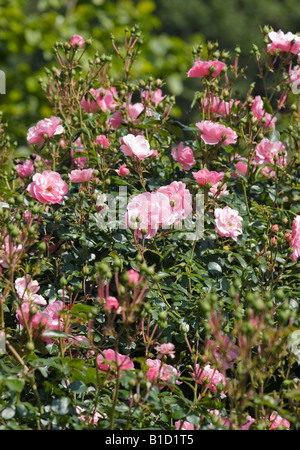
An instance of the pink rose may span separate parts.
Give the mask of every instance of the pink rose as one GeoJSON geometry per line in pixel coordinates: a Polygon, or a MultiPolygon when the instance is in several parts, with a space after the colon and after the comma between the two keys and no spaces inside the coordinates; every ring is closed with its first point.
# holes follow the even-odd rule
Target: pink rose
{"type": "Polygon", "coordinates": [[[176,369],[176,368],[170,365],[164,363],[159,359],[147,359],[146,362],[148,369],[146,373],[146,376],[150,382],[155,382],[158,387],[162,388],[169,384],[174,384],[172,383],[181,384],[178,380],[180,373],[176,369]]]}
{"type": "Polygon", "coordinates": [[[270,416],[269,420],[272,422],[270,428],[269,426],[269,430],[272,430],[278,428],[279,426],[283,428],[289,429],[290,428],[290,424],[288,420],[281,417],[278,413],[274,413],[274,411],[270,416]]]}
{"type": "Polygon", "coordinates": [[[10,235],[6,235],[4,239],[4,243],[0,247],[0,265],[4,268],[9,268],[10,264],[14,265],[18,259],[22,252],[23,248],[22,244],[15,244],[12,239],[10,235]]]}
{"type": "Polygon", "coordinates": [[[231,111],[233,106],[238,104],[240,102],[233,99],[232,99],[228,102],[224,100],[222,100],[218,97],[216,96],[212,96],[210,97],[206,97],[201,103],[201,108],[207,113],[214,113],[222,115],[226,115],[230,114],[231,111]]]}
{"type": "Polygon", "coordinates": [[[115,171],[119,174],[117,175],[119,175],[123,177],[123,176],[127,176],[130,172],[126,165],[127,164],[124,164],[120,166],[118,170],[115,171]]]}
{"type": "MultiPolygon", "coordinates": [[[[278,164],[283,167],[287,164],[286,149],[285,143],[280,141],[272,142],[267,138],[263,138],[260,143],[256,145],[255,152],[255,158],[254,162],[256,165],[273,164],[278,164]]],[[[261,172],[266,176],[275,176],[276,172],[272,168],[267,166],[261,172]]]]}
{"type": "Polygon", "coordinates": [[[85,156],[79,157],[78,158],[77,153],[85,153],[84,147],[82,143],[81,139],[80,137],[75,140],[73,144],[74,146],[75,147],[71,148],[70,155],[72,159],[72,167],[82,168],[80,169],[86,168],[87,164],[87,157],[85,156]]]}
{"type": "Polygon", "coordinates": [[[201,138],[206,144],[213,145],[220,143],[224,145],[235,144],[238,136],[235,131],[234,131],[229,127],[227,127],[219,123],[213,122],[209,120],[205,120],[195,124],[201,132],[201,138]]]}
{"type": "Polygon", "coordinates": [[[220,236],[229,237],[236,241],[238,236],[242,233],[242,223],[243,219],[239,216],[239,212],[227,206],[222,209],[217,207],[215,210],[215,230],[220,236]]]}
{"type": "Polygon", "coordinates": [[[105,372],[109,371],[113,369],[116,370],[117,366],[120,371],[134,369],[134,364],[128,356],[121,354],[111,349],[105,349],[103,352],[104,356],[101,354],[97,355],[97,361],[98,369],[105,372]]]}
{"type": "MultiPolygon", "coordinates": [[[[136,103],[134,104],[129,104],[128,107],[128,112],[129,118],[133,121],[135,121],[140,115],[144,109],[144,105],[141,103],[136,103]]],[[[124,107],[126,106],[125,104],[124,107]]]]}
{"type": "Polygon", "coordinates": [[[277,118],[266,112],[265,111],[263,107],[263,101],[261,97],[260,96],[256,96],[251,106],[251,109],[254,115],[254,118],[259,122],[261,122],[263,118],[265,120],[264,125],[266,127],[271,129],[275,129],[275,124],[277,120],[277,118]]]}
{"type": "Polygon", "coordinates": [[[173,359],[175,356],[175,348],[174,344],[170,343],[162,343],[164,344],[157,345],[155,348],[155,349],[158,353],[158,358],[160,358],[164,355],[166,355],[173,359]]]}
{"type": "Polygon", "coordinates": [[[132,134],[129,134],[119,139],[122,145],[121,146],[121,150],[125,156],[134,157],[138,158],[139,160],[143,160],[148,157],[152,155],[152,151],[150,148],[150,144],[143,136],[139,135],[136,136],[132,134]]]}
{"type": "Polygon", "coordinates": [[[193,175],[195,179],[198,183],[202,185],[206,185],[207,183],[211,183],[212,185],[213,186],[220,182],[223,178],[224,176],[224,172],[222,172],[210,171],[206,169],[202,169],[197,172],[192,172],[193,175]]]}
{"type": "Polygon", "coordinates": [[[292,255],[291,253],[291,258],[293,261],[297,261],[300,256],[300,216],[296,216],[293,221],[292,230],[292,232],[290,236],[288,236],[289,243],[293,250],[292,255]]]}
{"type": "Polygon", "coordinates": [[[211,75],[216,78],[226,66],[226,64],[222,62],[217,60],[213,61],[209,60],[210,61],[196,61],[193,66],[188,72],[187,76],[190,77],[203,77],[211,75]]]}
{"type": "Polygon", "coordinates": [[[94,170],[91,168],[87,169],[77,170],[72,170],[70,174],[68,174],[70,181],[74,183],[87,182],[93,179],[93,174],[94,170]]]}
{"type": "MultiPolygon", "coordinates": [[[[195,381],[200,384],[206,383],[209,390],[216,394],[218,392],[217,387],[219,384],[226,385],[226,377],[222,373],[215,369],[211,368],[211,364],[206,364],[202,369],[199,364],[196,364],[195,371],[193,374],[195,381]]],[[[222,390],[221,397],[227,397],[222,390]]]]}
{"type": "Polygon", "coordinates": [[[28,301],[40,305],[46,305],[47,303],[45,299],[40,295],[37,294],[40,288],[40,287],[37,281],[31,279],[30,275],[26,275],[16,279],[15,284],[16,291],[19,298],[24,301],[28,301]]]}
{"type": "Polygon", "coordinates": [[[52,116],[51,118],[47,118],[40,121],[33,127],[29,128],[27,135],[27,141],[29,145],[39,144],[39,146],[43,145],[45,141],[45,137],[49,138],[55,135],[63,134],[64,130],[61,124],[61,118],[52,116]]]}
{"type": "Polygon", "coordinates": [[[124,120],[122,113],[118,110],[114,112],[112,117],[108,119],[107,123],[109,127],[111,127],[114,129],[118,129],[121,125],[124,120]]]}
{"type": "Polygon", "coordinates": [[[139,281],[140,276],[138,272],[133,269],[130,269],[127,273],[129,277],[128,282],[129,285],[136,285],[140,282],[139,281]]]}
{"type": "Polygon", "coordinates": [[[222,182],[219,182],[211,187],[209,190],[209,195],[213,197],[219,198],[223,195],[229,195],[229,191],[227,190],[227,186],[226,184],[222,184],[222,182]]]}
{"type": "Polygon", "coordinates": [[[73,35],[70,41],[71,46],[74,47],[77,43],[79,47],[82,47],[83,46],[85,42],[83,38],[79,35],[75,35],[77,34],[73,35]]]}
{"type": "Polygon", "coordinates": [[[236,171],[233,173],[232,174],[233,177],[237,177],[240,175],[244,175],[244,177],[247,173],[248,167],[248,162],[247,158],[243,157],[238,154],[235,154],[231,159],[232,162],[236,164],[235,165],[236,171]]]}
{"type": "Polygon", "coordinates": [[[104,148],[108,148],[110,146],[110,142],[109,141],[106,137],[105,135],[98,135],[96,138],[96,142],[95,140],[96,145],[98,145],[104,148]]]}
{"type": "Polygon", "coordinates": [[[90,93],[94,97],[92,99],[90,95],[87,100],[86,97],[82,97],[81,106],[86,112],[91,113],[95,113],[101,110],[104,112],[114,111],[117,104],[115,97],[117,97],[117,91],[113,86],[108,89],[101,88],[95,89],[90,89],[90,93]]]}
{"type": "Polygon", "coordinates": [[[300,88],[300,66],[298,65],[296,65],[296,66],[289,70],[289,79],[292,85],[292,91],[296,90],[297,92],[300,88]]]}
{"type": "Polygon", "coordinates": [[[166,96],[162,96],[162,90],[160,89],[158,89],[154,91],[142,91],[141,96],[143,98],[146,100],[150,99],[152,103],[156,104],[154,105],[156,106],[162,102],[166,96]]]}
{"type": "Polygon", "coordinates": [[[174,422],[176,430],[192,430],[192,431],[197,429],[198,427],[196,425],[189,423],[191,422],[185,421],[183,422],[179,420],[174,422]]]}
{"type": "MultiPolygon", "coordinates": [[[[30,306],[28,302],[24,302],[21,307],[17,309],[16,314],[20,324],[24,327],[25,323],[23,318],[23,314],[24,315],[26,322],[30,324],[33,328],[37,330],[42,328],[45,330],[64,330],[64,325],[61,318],[59,317],[59,313],[63,308],[64,306],[62,301],[55,301],[47,306],[43,311],[41,311],[34,307],[30,306]]],[[[49,338],[41,336],[41,338],[47,342],[49,338]]]]}
{"type": "Polygon", "coordinates": [[[290,32],[285,34],[280,30],[276,32],[274,31],[268,32],[268,36],[271,42],[267,46],[267,52],[274,53],[278,49],[279,51],[286,52],[290,52],[297,55],[300,51],[300,37],[290,32]]]}
{"type": "Polygon", "coordinates": [[[174,147],[173,146],[171,154],[175,161],[178,161],[184,170],[190,170],[192,166],[196,164],[196,160],[195,160],[193,152],[191,148],[187,146],[185,146],[183,142],[180,142],[177,147],[178,148],[174,147]]]}
{"type": "Polygon", "coordinates": [[[173,208],[171,207],[169,197],[161,192],[148,192],[140,194],[133,197],[127,206],[127,213],[126,217],[127,227],[135,230],[135,233],[138,237],[148,239],[153,237],[161,226],[166,227],[174,223],[175,218],[173,208]]]}
{"type": "Polygon", "coordinates": [[[186,189],[186,185],[182,182],[173,181],[170,185],[160,187],[157,191],[162,193],[168,196],[174,215],[174,220],[178,220],[185,219],[191,213],[192,209],[192,197],[188,189],[186,189]]]}
{"type": "Polygon", "coordinates": [[[53,204],[57,203],[61,204],[65,195],[66,195],[68,191],[68,187],[67,182],[63,181],[59,173],[49,170],[47,170],[42,173],[37,173],[32,177],[33,182],[28,186],[28,192],[36,199],[42,203],[53,204]]]}
{"type": "Polygon", "coordinates": [[[116,297],[110,296],[108,296],[105,301],[104,308],[105,310],[109,312],[113,310],[117,310],[119,307],[119,303],[116,297]]]}
{"type": "Polygon", "coordinates": [[[25,178],[31,176],[34,170],[34,166],[33,161],[29,160],[26,160],[22,163],[16,165],[15,168],[17,172],[20,177],[25,178]]]}

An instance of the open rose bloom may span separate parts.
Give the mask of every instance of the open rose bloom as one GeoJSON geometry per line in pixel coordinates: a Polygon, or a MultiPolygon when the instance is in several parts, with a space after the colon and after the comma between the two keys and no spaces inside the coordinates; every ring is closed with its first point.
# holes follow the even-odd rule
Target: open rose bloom
{"type": "Polygon", "coordinates": [[[195,160],[193,152],[191,148],[187,146],[185,146],[183,142],[180,142],[177,147],[173,147],[171,153],[174,160],[179,162],[183,169],[188,171],[189,170],[190,170],[192,166],[196,164],[196,160],[195,160]]]}
{"type": "Polygon", "coordinates": [[[51,118],[47,118],[40,121],[33,127],[29,128],[27,135],[27,139],[28,145],[32,145],[37,144],[39,146],[43,145],[45,141],[45,137],[51,138],[50,137],[64,133],[64,129],[61,124],[61,118],[53,116],[51,118]]]}
{"type": "Polygon", "coordinates": [[[238,236],[242,233],[242,223],[243,219],[239,215],[238,211],[227,206],[223,208],[215,208],[215,223],[216,221],[215,230],[220,236],[232,238],[233,240],[237,241],[238,236]]]}
{"type": "Polygon", "coordinates": [[[101,371],[107,372],[112,370],[116,371],[117,370],[121,371],[134,369],[134,364],[128,356],[122,354],[111,349],[105,349],[102,354],[97,355],[97,361],[98,369],[101,371]]]}
{"type": "Polygon", "coordinates": [[[150,149],[150,145],[148,141],[141,135],[136,136],[132,134],[128,134],[120,139],[121,145],[121,150],[124,155],[132,158],[134,157],[139,160],[143,160],[148,157],[152,155],[152,150],[150,149]]]}
{"type": "Polygon", "coordinates": [[[199,129],[201,133],[201,137],[204,142],[209,145],[215,145],[221,143],[226,146],[226,145],[235,144],[237,140],[237,136],[236,132],[229,127],[219,123],[208,120],[204,120],[195,124],[199,129]]]}
{"type": "Polygon", "coordinates": [[[290,52],[293,54],[299,54],[300,50],[300,37],[290,32],[285,33],[281,30],[277,31],[278,32],[273,31],[269,32],[268,35],[270,42],[267,46],[267,52],[273,53],[277,50],[281,52],[290,52]]]}
{"type": "Polygon", "coordinates": [[[36,199],[42,203],[51,204],[59,203],[61,204],[64,198],[68,191],[68,187],[67,182],[63,181],[59,173],[49,170],[47,170],[42,173],[36,173],[32,179],[32,183],[28,187],[28,192],[36,199]]]}
{"type": "Polygon", "coordinates": [[[213,77],[217,77],[221,73],[224,68],[226,68],[226,64],[218,60],[212,61],[213,60],[209,60],[207,61],[196,61],[193,66],[188,72],[187,76],[190,77],[206,77],[210,75],[213,77]]]}

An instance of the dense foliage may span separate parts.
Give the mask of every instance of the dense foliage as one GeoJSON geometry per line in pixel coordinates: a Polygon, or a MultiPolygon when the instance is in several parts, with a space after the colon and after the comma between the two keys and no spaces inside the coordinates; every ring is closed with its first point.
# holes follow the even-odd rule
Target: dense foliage
{"type": "Polygon", "coordinates": [[[250,84],[244,99],[235,99],[235,87],[240,78],[247,77],[247,69],[240,65],[240,48],[231,53],[220,49],[217,43],[194,46],[186,79],[198,85],[191,108],[199,116],[195,123],[182,124],[171,115],[175,99],[166,94],[164,80],[146,76],[137,80],[131,75],[143,49],[143,38],[138,26],[126,29],[122,43],[111,36],[112,56],[94,52],[89,41],[77,35],[53,46],[56,63],[41,86],[52,112],[27,128],[27,157],[13,158],[15,147],[1,122],[1,186],[0,423],[1,429],[229,429],[299,429],[299,270],[300,242],[299,213],[299,70],[297,58],[300,51],[299,38],[264,28],[265,48],[253,47],[249,55],[256,63],[265,90],[263,96],[257,95],[255,83],[250,84]],[[121,66],[118,79],[110,71],[121,66]]]}

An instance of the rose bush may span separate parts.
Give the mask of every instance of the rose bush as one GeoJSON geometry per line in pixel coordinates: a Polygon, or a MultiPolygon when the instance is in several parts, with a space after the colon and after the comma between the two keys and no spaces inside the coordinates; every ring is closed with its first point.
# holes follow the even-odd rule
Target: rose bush
{"type": "Polygon", "coordinates": [[[266,46],[261,52],[255,45],[251,52],[266,91],[252,83],[245,98],[238,98],[236,83],[246,75],[246,68],[239,66],[240,48],[231,56],[213,43],[197,47],[187,77],[197,78],[199,87],[192,104],[200,120],[185,125],[172,118],[173,98],[165,94],[163,80],[131,78],[131,69],[142,47],[142,36],[137,26],[126,31],[123,45],[112,40],[112,54],[89,58],[86,72],[81,66],[89,43],[76,34],[66,43],[55,43],[57,64],[42,87],[52,107],[52,115],[29,127],[27,138],[30,158],[14,158],[14,170],[7,163],[14,155],[14,146],[1,122],[1,179],[6,187],[1,193],[0,246],[0,429],[145,429],[172,430],[233,429],[299,429],[299,334],[299,307],[300,291],[299,268],[299,99],[289,72],[299,64],[299,37],[264,27],[266,46]],[[116,57],[123,65],[123,77],[116,81],[109,73],[116,57]]]}

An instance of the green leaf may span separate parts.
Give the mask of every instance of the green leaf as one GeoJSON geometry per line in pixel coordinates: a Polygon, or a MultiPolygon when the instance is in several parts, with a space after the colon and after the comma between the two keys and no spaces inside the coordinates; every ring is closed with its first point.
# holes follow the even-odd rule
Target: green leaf
{"type": "Polygon", "coordinates": [[[222,273],[222,267],[216,262],[209,262],[208,266],[208,270],[213,273],[220,273],[218,274],[222,273]]]}

